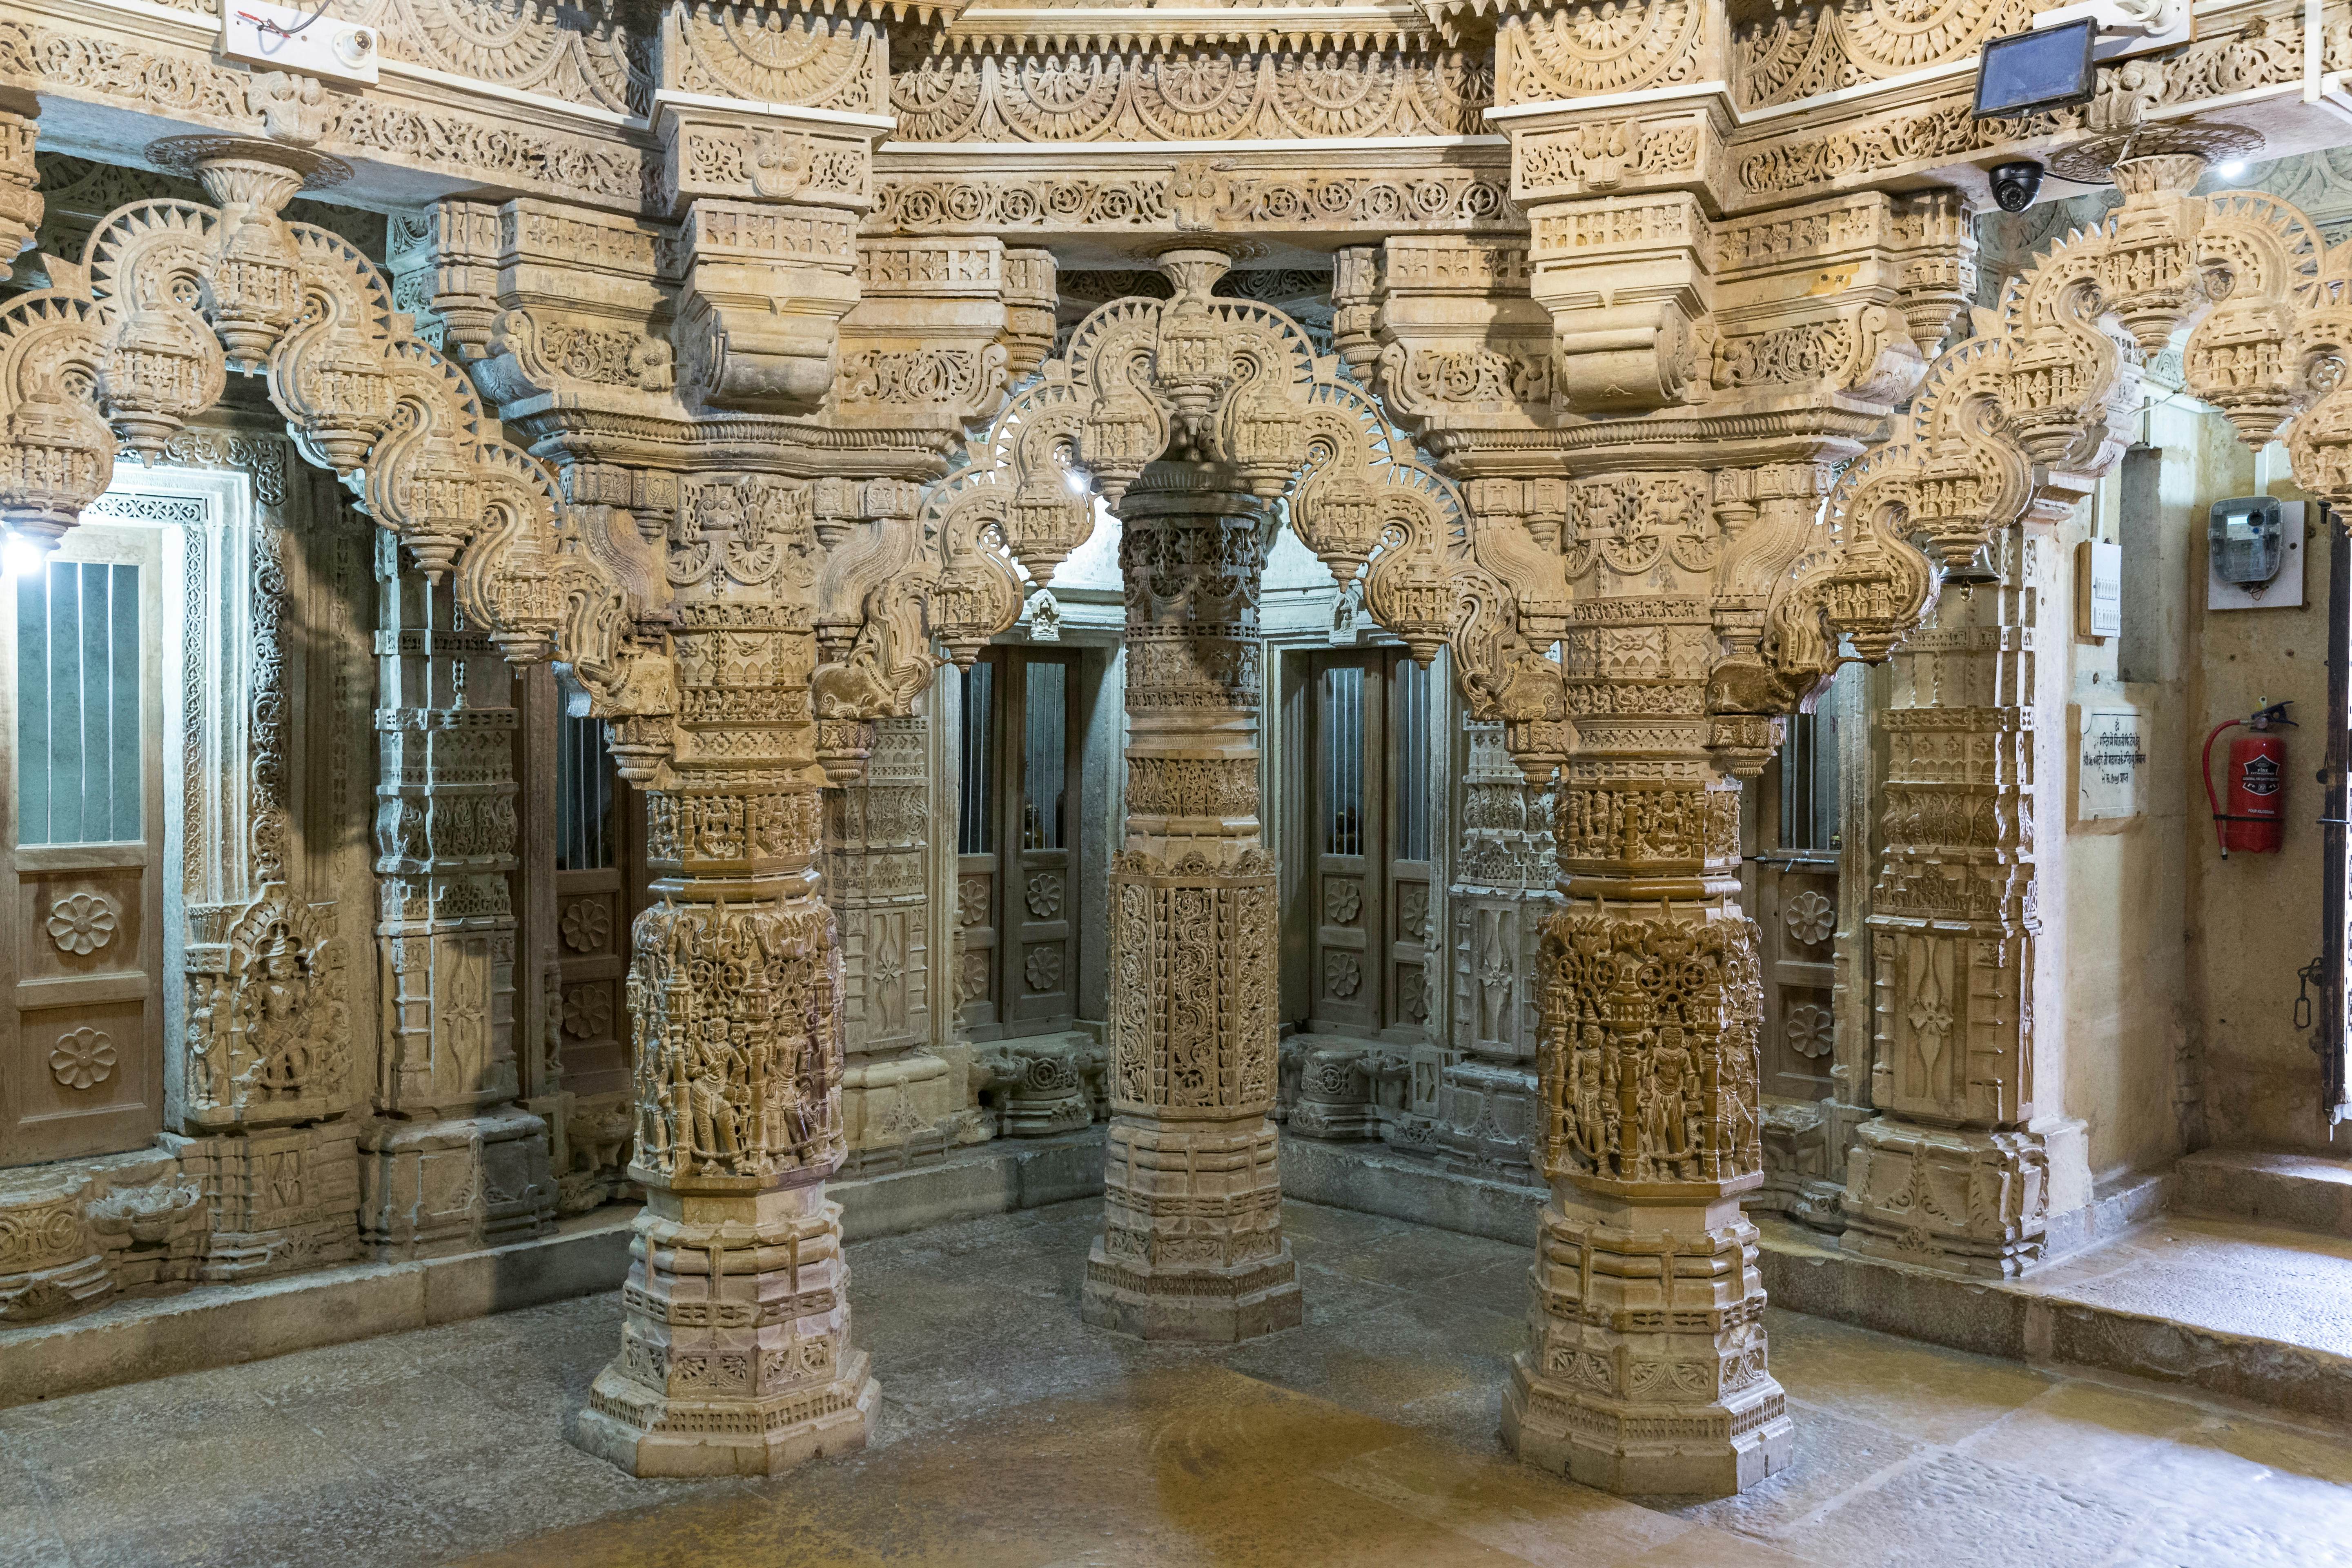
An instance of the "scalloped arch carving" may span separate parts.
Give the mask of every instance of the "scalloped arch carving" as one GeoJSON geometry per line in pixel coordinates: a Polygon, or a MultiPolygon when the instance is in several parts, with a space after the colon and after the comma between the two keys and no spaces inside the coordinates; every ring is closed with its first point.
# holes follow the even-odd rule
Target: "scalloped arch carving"
{"type": "Polygon", "coordinates": [[[650,649],[635,645],[628,596],[611,570],[589,554],[548,469],[506,441],[463,371],[416,335],[378,268],[339,234],[282,217],[285,204],[306,184],[332,183],[341,165],[299,149],[203,136],[157,144],[152,157],[194,172],[217,206],[171,198],[135,201],[114,210],[93,229],[78,261],[49,259],[51,286],[0,305],[0,520],[34,538],[58,538],[110,484],[118,443],[143,455],[162,454],[184,424],[219,401],[230,369],[259,373],[305,457],[341,474],[378,524],[395,533],[433,577],[454,572],[460,607],[518,664],[562,658],[616,721],[628,718],[650,649]]]}
{"type": "Polygon", "coordinates": [[[968,444],[965,465],[926,494],[919,521],[939,554],[929,593],[930,631],[960,664],[1017,621],[1029,591],[1024,573],[1042,586],[1093,531],[1097,497],[1116,507],[1146,466],[1162,456],[1229,467],[1258,499],[1285,504],[1292,529],[1346,587],[1361,577],[1366,609],[1424,663],[1450,642],[1475,706],[1490,707],[1489,690],[1508,681],[1495,662],[1519,652],[1508,593],[1473,558],[1463,498],[1334,355],[1318,354],[1304,328],[1276,308],[1210,293],[1229,263],[1219,253],[1176,251],[1162,259],[1177,288],[1173,299],[1121,298],[1098,307],[1072,331],[1066,349],[1013,393],[986,432],[968,444]]]}
{"type": "Polygon", "coordinates": [[[2188,325],[2184,363],[2187,391],[2220,409],[2250,447],[2284,437],[2299,484],[2328,500],[2352,499],[2352,404],[2345,372],[2352,358],[2352,243],[2329,248],[2314,223],[2287,201],[2256,192],[2189,196],[2205,163],[2190,130],[2176,143],[2137,148],[2113,171],[2125,200],[2096,226],[2067,234],[2008,284],[1997,310],[1976,312],[1976,334],[1939,353],[1895,436],[1850,468],[1830,498],[1827,530],[1837,547],[1811,557],[1772,612],[1778,668],[1798,685],[1827,676],[1843,638],[1865,659],[1883,659],[1924,617],[1944,571],[1969,563],[2000,531],[2042,508],[2067,506],[2122,457],[2147,359],[2188,325]]]}

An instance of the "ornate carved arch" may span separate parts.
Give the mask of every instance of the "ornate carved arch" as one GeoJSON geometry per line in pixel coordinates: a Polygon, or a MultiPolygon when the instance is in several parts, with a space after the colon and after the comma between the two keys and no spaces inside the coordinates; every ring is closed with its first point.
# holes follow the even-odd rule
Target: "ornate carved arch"
{"type": "Polygon", "coordinates": [[[1274,306],[1211,294],[1230,260],[1215,250],[1175,250],[1161,259],[1177,289],[1172,299],[1123,298],[1100,306],[1073,330],[1064,354],[1045,362],[966,450],[962,467],[927,492],[918,521],[937,562],[928,590],[930,633],[960,665],[1017,621],[1029,591],[1023,572],[1042,586],[1092,532],[1097,498],[1117,506],[1146,466],[1162,456],[1225,467],[1253,496],[1285,505],[1291,527],[1346,589],[1361,577],[1365,607],[1423,664],[1450,644],[1465,692],[1478,717],[1501,717],[1532,651],[1519,635],[1513,595],[1480,561],[1462,496],[1335,354],[1318,354],[1306,329],[1274,306]]]}
{"type": "Polygon", "coordinates": [[[2097,226],[2068,234],[2009,284],[1997,310],[1976,312],[1976,334],[1938,354],[1894,437],[1855,464],[1830,497],[1827,523],[1838,546],[1804,563],[1772,610],[1773,659],[1785,680],[1811,686],[1834,668],[1842,637],[1864,659],[1882,659],[1924,619],[1942,572],[1966,566],[2000,531],[2042,506],[2069,501],[2121,458],[2146,361],[2187,326],[2186,389],[2222,411],[2250,447],[2285,436],[2299,481],[2326,500],[2352,499],[2352,400],[2344,384],[2352,348],[2352,244],[2328,249],[2315,225],[2286,201],[2255,192],[2191,196],[2213,139],[2193,126],[2112,138],[2101,147],[2125,200],[2097,226]]]}
{"type": "Polygon", "coordinates": [[[454,571],[458,605],[517,664],[562,658],[619,721],[642,710],[628,601],[614,574],[588,552],[547,469],[507,442],[463,371],[416,335],[380,271],[340,235],[282,216],[297,191],[333,184],[348,173],[337,161],[292,147],[220,137],[183,137],[155,144],[153,162],[195,174],[217,205],[163,197],[120,206],[92,231],[79,262],[49,259],[50,286],[0,306],[0,521],[36,539],[58,538],[110,485],[119,443],[147,458],[164,454],[184,424],[219,401],[229,369],[262,374],[299,448],[353,488],[370,515],[408,546],[431,578],[454,571]]]}

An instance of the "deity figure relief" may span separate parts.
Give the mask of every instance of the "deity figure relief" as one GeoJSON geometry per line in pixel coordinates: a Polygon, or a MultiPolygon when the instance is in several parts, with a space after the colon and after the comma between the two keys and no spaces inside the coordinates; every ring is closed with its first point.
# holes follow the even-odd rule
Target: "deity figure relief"
{"type": "Polygon", "coordinates": [[[1678,1177],[1695,1173],[1685,1169],[1693,1164],[1699,1143],[1698,1068],[1684,1027],[1669,1022],[1657,1029],[1646,1056],[1650,1070],[1643,1110],[1643,1151],[1654,1175],[1668,1171],[1678,1177]]]}
{"type": "Polygon", "coordinates": [[[273,886],[251,905],[231,929],[218,971],[191,973],[187,1028],[190,1048],[198,1062],[201,1104],[224,1109],[341,1094],[349,1067],[347,1019],[333,942],[317,914],[273,886]]]}

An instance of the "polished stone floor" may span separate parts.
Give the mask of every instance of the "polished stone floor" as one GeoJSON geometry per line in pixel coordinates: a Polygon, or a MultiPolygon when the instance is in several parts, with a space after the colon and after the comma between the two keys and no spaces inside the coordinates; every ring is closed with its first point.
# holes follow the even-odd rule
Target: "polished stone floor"
{"type": "Polygon", "coordinates": [[[638,1482],[566,1446],[559,1434],[617,1341],[618,1300],[601,1297],[0,1412],[0,1566],[316,1565],[355,1568],[458,1562],[536,1568],[855,1565],[1499,1565],[2030,1564],[2036,1568],[2316,1568],[2352,1562],[2352,1434],[2326,1433],[2139,1388],[2091,1382],[1776,1312],[1772,1357],[1799,1425],[1795,1468],[1738,1500],[1613,1500],[1512,1463],[1494,1436],[1502,1364],[1522,1332],[1524,1249],[1324,1207],[1286,1206],[1308,1305],[1304,1329],[1229,1351],[1150,1349],[1083,1330],[1075,1306],[1097,1205],[1090,1201],[853,1246],[855,1320],[886,1391],[873,1447],[777,1481],[638,1482]]]}

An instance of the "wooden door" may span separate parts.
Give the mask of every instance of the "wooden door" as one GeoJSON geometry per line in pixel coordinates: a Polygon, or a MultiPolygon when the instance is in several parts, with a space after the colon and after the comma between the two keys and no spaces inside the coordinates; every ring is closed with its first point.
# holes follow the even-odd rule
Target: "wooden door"
{"type": "Polygon", "coordinates": [[[0,1019],[0,1166],[141,1148],[160,1130],[163,1107],[163,689],[162,532],[89,524],[71,531],[53,556],[28,557],[16,545],[0,604],[0,734],[8,738],[0,787],[0,829],[8,851],[0,936],[0,981],[9,1000],[0,1019]]]}
{"type": "Polygon", "coordinates": [[[618,776],[604,743],[604,722],[585,716],[586,696],[568,679],[558,679],[555,900],[564,1088],[583,1098],[629,1089],[631,1028],[625,1009],[625,981],[634,921],[647,900],[643,797],[618,776]]]}
{"type": "Polygon", "coordinates": [[[962,750],[960,763],[958,916],[962,946],[958,991],[969,1033],[981,1039],[1034,1036],[1065,1031],[1075,1023],[1081,901],[1076,869],[1081,735],[1070,707],[1077,671],[1076,652],[990,648],[961,679],[962,750]]]}
{"type": "Polygon", "coordinates": [[[957,915],[960,953],[955,993],[967,1031],[974,1039],[994,1039],[1004,1034],[999,1005],[997,915],[999,816],[998,689],[1003,650],[991,648],[958,676],[960,739],[958,763],[957,915]]]}
{"type": "Polygon", "coordinates": [[[1070,1028],[1076,1016],[1078,898],[1074,855],[1080,762],[1070,709],[1076,655],[1018,649],[1005,663],[1006,740],[1001,793],[1006,814],[999,837],[1006,870],[1000,883],[997,929],[1012,938],[999,944],[1002,966],[998,988],[1008,1036],[1047,1034],[1070,1028]]]}
{"type": "Polygon", "coordinates": [[[1432,878],[1429,673],[1392,648],[1316,654],[1307,681],[1308,787],[1313,873],[1308,881],[1310,1029],[1369,1036],[1415,1030],[1426,1022],[1426,963],[1432,878]]]}
{"type": "Polygon", "coordinates": [[[1838,913],[1838,869],[1843,843],[1837,788],[1838,734],[1834,714],[1826,710],[1790,718],[1782,751],[1759,780],[1756,917],[1762,932],[1765,992],[1764,1093],[1790,1099],[1821,1100],[1831,1094],[1833,1059],[1833,948],[1838,913]]]}

